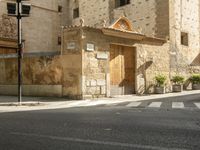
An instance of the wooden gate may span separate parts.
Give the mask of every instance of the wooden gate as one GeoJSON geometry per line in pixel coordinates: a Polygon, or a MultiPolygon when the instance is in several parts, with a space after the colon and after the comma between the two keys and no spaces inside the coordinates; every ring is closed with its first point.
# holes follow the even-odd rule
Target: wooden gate
{"type": "Polygon", "coordinates": [[[135,93],[135,66],[136,62],[135,57],[135,48],[131,47],[122,46],[116,45],[111,45],[110,54],[110,71],[111,89],[111,95],[118,95],[131,94],[135,93]]]}

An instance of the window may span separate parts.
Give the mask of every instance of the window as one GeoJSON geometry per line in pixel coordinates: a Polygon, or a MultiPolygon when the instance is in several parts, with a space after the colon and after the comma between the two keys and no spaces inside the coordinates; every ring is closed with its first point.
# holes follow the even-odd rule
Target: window
{"type": "Polygon", "coordinates": [[[58,45],[61,45],[62,43],[62,41],[60,40],[62,40],[60,36],[58,38],[58,45]]]}
{"type": "Polygon", "coordinates": [[[189,42],[188,33],[184,32],[181,32],[181,45],[189,46],[189,42]]]}
{"type": "Polygon", "coordinates": [[[61,13],[62,11],[62,6],[59,5],[58,8],[58,12],[61,13]]]}
{"type": "Polygon", "coordinates": [[[75,8],[73,11],[73,18],[78,18],[79,16],[79,8],[75,8]]]}
{"type": "Polygon", "coordinates": [[[130,4],[130,0],[115,0],[116,8],[122,6],[129,4],[130,4]]]}

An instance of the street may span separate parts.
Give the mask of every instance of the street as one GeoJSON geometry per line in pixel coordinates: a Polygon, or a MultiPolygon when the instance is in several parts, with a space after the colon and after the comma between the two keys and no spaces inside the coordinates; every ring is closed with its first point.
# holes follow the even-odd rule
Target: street
{"type": "Polygon", "coordinates": [[[0,150],[200,150],[200,111],[199,107],[200,99],[200,94],[187,96],[152,100],[135,103],[121,103],[117,105],[102,105],[90,107],[81,107],[50,110],[33,111],[6,113],[0,113],[0,150]]]}

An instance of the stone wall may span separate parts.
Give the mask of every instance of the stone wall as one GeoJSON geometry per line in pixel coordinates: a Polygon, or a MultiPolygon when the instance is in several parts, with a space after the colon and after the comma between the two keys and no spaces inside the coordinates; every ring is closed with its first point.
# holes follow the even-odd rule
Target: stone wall
{"type": "Polygon", "coordinates": [[[171,61],[170,59],[171,70],[172,74],[178,73],[183,75],[187,77],[191,74],[195,72],[198,73],[200,72],[200,68],[199,66],[195,67],[190,66],[193,62],[198,56],[200,52],[200,37],[199,32],[200,28],[199,11],[199,7],[200,5],[199,0],[187,1],[175,0],[177,1],[170,0],[170,51],[171,57],[170,55],[171,61]],[[185,32],[188,33],[189,42],[189,46],[181,45],[181,32],[185,32]]]}
{"type": "MultiPolygon", "coordinates": [[[[77,27],[75,28],[68,28],[64,29],[63,47],[62,48],[61,55],[55,56],[31,57],[25,57],[23,61],[23,79],[24,95],[39,96],[62,96],[75,99],[92,98],[110,96],[110,45],[113,44],[129,46],[135,48],[137,52],[137,69],[135,78],[137,82],[136,87],[137,92],[143,93],[146,90],[141,91],[141,87],[145,88],[149,90],[153,83],[154,76],[159,73],[163,73],[169,77],[168,63],[169,59],[168,55],[168,44],[162,45],[162,43],[149,41],[140,41],[104,35],[102,30],[93,28],[83,27],[77,27]],[[145,76],[146,85],[141,81],[145,76]],[[94,45],[94,48],[90,46],[88,44],[94,45]],[[145,71],[142,70],[145,65],[145,71]]],[[[13,58],[11,59],[0,59],[0,70],[1,68],[0,77],[0,94],[4,94],[13,95],[17,94],[17,60],[13,58]]]]}
{"type": "Polygon", "coordinates": [[[8,15],[3,14],[0,18],[0,37],[12,39],[16,39],[17,38],[17,34],[16,27],[17,29],[16,20],[14,18],[10,17],[6,16],[8,15]]]}
{"type": "Polygon", "coordinates": [[[137,93],[142,93],[146,92],[153,93],[152,85],[155,84],[155,75],[162,74],[166,75],[168,79],[168,91],[170,90],[169,73],[170,72],[169,65],[169,43],[164,44],[157,42],[140,42],[133,40],[131,40],[109,36],[104,35],[101,30],[94,29],[90,28],[86,28],[83,32],[84,36],[83,45],[84,50],[83,53],[83,78],[82,83],[83,87],[83,97],[101,97],[110,96],[110,57],[109,59],[110,53],[110,45],[114,43],[120,45],[135,47],[137,54],[137,60],[136,64],[137,64],[136,76],[135,76],[137,83],[135,86],[137,93]],[[94,51],[87,50],[87,44],[92,44],[90,43],[94,44],[94,51]],[[146,84],[140,81],[146,80],[146,84]]]}
{"type": "Polygon", "coordinates": [[[98,27],[103,25],[104,20],[106,20],[106,24],[107,26],[117,19],[121,16],[125,16],[131,20],[133,24],[134,29],[147,35],[169,39],[170,41],[170,67],[173,74],[178,73],[188,76],[194,72],[199,72],[200,69],[195,69],[199,67],[199,63],[197,67],[191,67],[191,64],[198,58],[200,46],[199,47],[200,38],[199,34],[200,26],[200,5],[199,0],[195,0],[191,1],[183,0],[130,0],[130,4],[116,8],[115,7],[115,0],[106,0],[98,1],[98,5],[96,5],[96,1],[80,0],[76,2],[75,6],[74,1],[70,1],[71,5],[69,6],[80,7],[80,18],[75,19],[71,18],[71,23],[79,25],[79,19],[82,18],[85,20],[85,25],[93,26],[98,27]],[[189,41],[189,46],[185,46],[180,44],[181,38],[181,32],[185,32],[188,33],[189,41]],[[191,68],[195,68],[194,70],[191,68]]]}
{"type": "MultiPolygon", "coordinates": [[[[31,0],[28,2],[32,4],[30,17],[25,18],[24,17],[22,22],[23,32],[23,38],[25,41],[25,52],[53,52],[58,51],[60,50],[60,46],[58,44],[58,36],[60,35],[61,17],[59,13],[58,12],[58,6],[61,2],[62,1],[54,0],[48,0],[48,2],[45,0],[31,0]]],[[[9,0],[4,0],[0,1],[0,8],[1,6],[0,13],[0,36],[3,37],[16,38],[16,19],[12,17],[7,17],[7,11],[6,4],[9,0]]]]}
{"type": "Polygon", "coordinates": [[[69,14],[71,21],[72,19],[71,23],[74,24],[79,25],[79,19],[82,18],[85,20],[85,24],[88,25],[96,27],[103,26],[104,22],[104,19],[107,23],[105,24],[108,26],[121,16],[125,16],[131,20],[135,29],[139,31],[148,35],[160,37],[164,37],[169,36],[169,7],[168,0],[131,0],[129,4],[121,7],[115,8],[115,0],[81,0],[74,2],[75,1],[70,1],[70,10],[71,10],[69,14]],[[73,10],[73,9],[77,7],[79,7],[80,11],[80,17],[75,19],[72,18],[73,10]]]}
{"type": "Polygon", "coordinates": [[[167,83],[166,81],[167,87],[166,92],[170,92],[171,91],[170,74],[170,67],[169,63],[170,59],[169,54],[169,43],[163,44],[165,45],[160,44],[158,45],[152,44],[148,44],[142,43],[144,44],[135,44],[135,45],[137,49],[137,84],[138,94],[149,93],[154,93],[154,87],[156,83],[155,80],[155,76],[158,75],[163,75],[167,77],[167,83]]]}

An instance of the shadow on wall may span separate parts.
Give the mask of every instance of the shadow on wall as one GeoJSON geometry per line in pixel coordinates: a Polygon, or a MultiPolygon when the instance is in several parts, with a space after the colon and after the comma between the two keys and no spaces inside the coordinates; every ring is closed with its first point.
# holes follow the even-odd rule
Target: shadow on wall
{"type": "Polygon", "coordinates": [[[138,72],[142,73],[150,67],[153,63],[153,61],[149,61],[147,62],[146,62],[143,64],[138,68],[138,72]]]}
{"type": "Polygon", "coordinates": [[[195,58],[191,64],[193,66],[200,66],[200,53],[199,53],[196,58],[195,58]]]}
{"type": "Polygon", "coordinates": [[[153,63],[153,61],[148,61],[146,62],[139,67],[138,70],[139,73],[144,75],[145,85],[141,85],[138,89],[137,94],[140,95],[147,94],[148,93],[152,93],[153,92],[152,89],[153,85],[151,85],[147,87],[146,83],[147,85],[146,75],[146,71],[153,63]]]}
{"type": "Polygon", "coordinates": [[[191,90],[192,88],[191,82],[190,79],[187,79],[184,84],[183,87],[184,85],[184,90],[191,90]]]}

